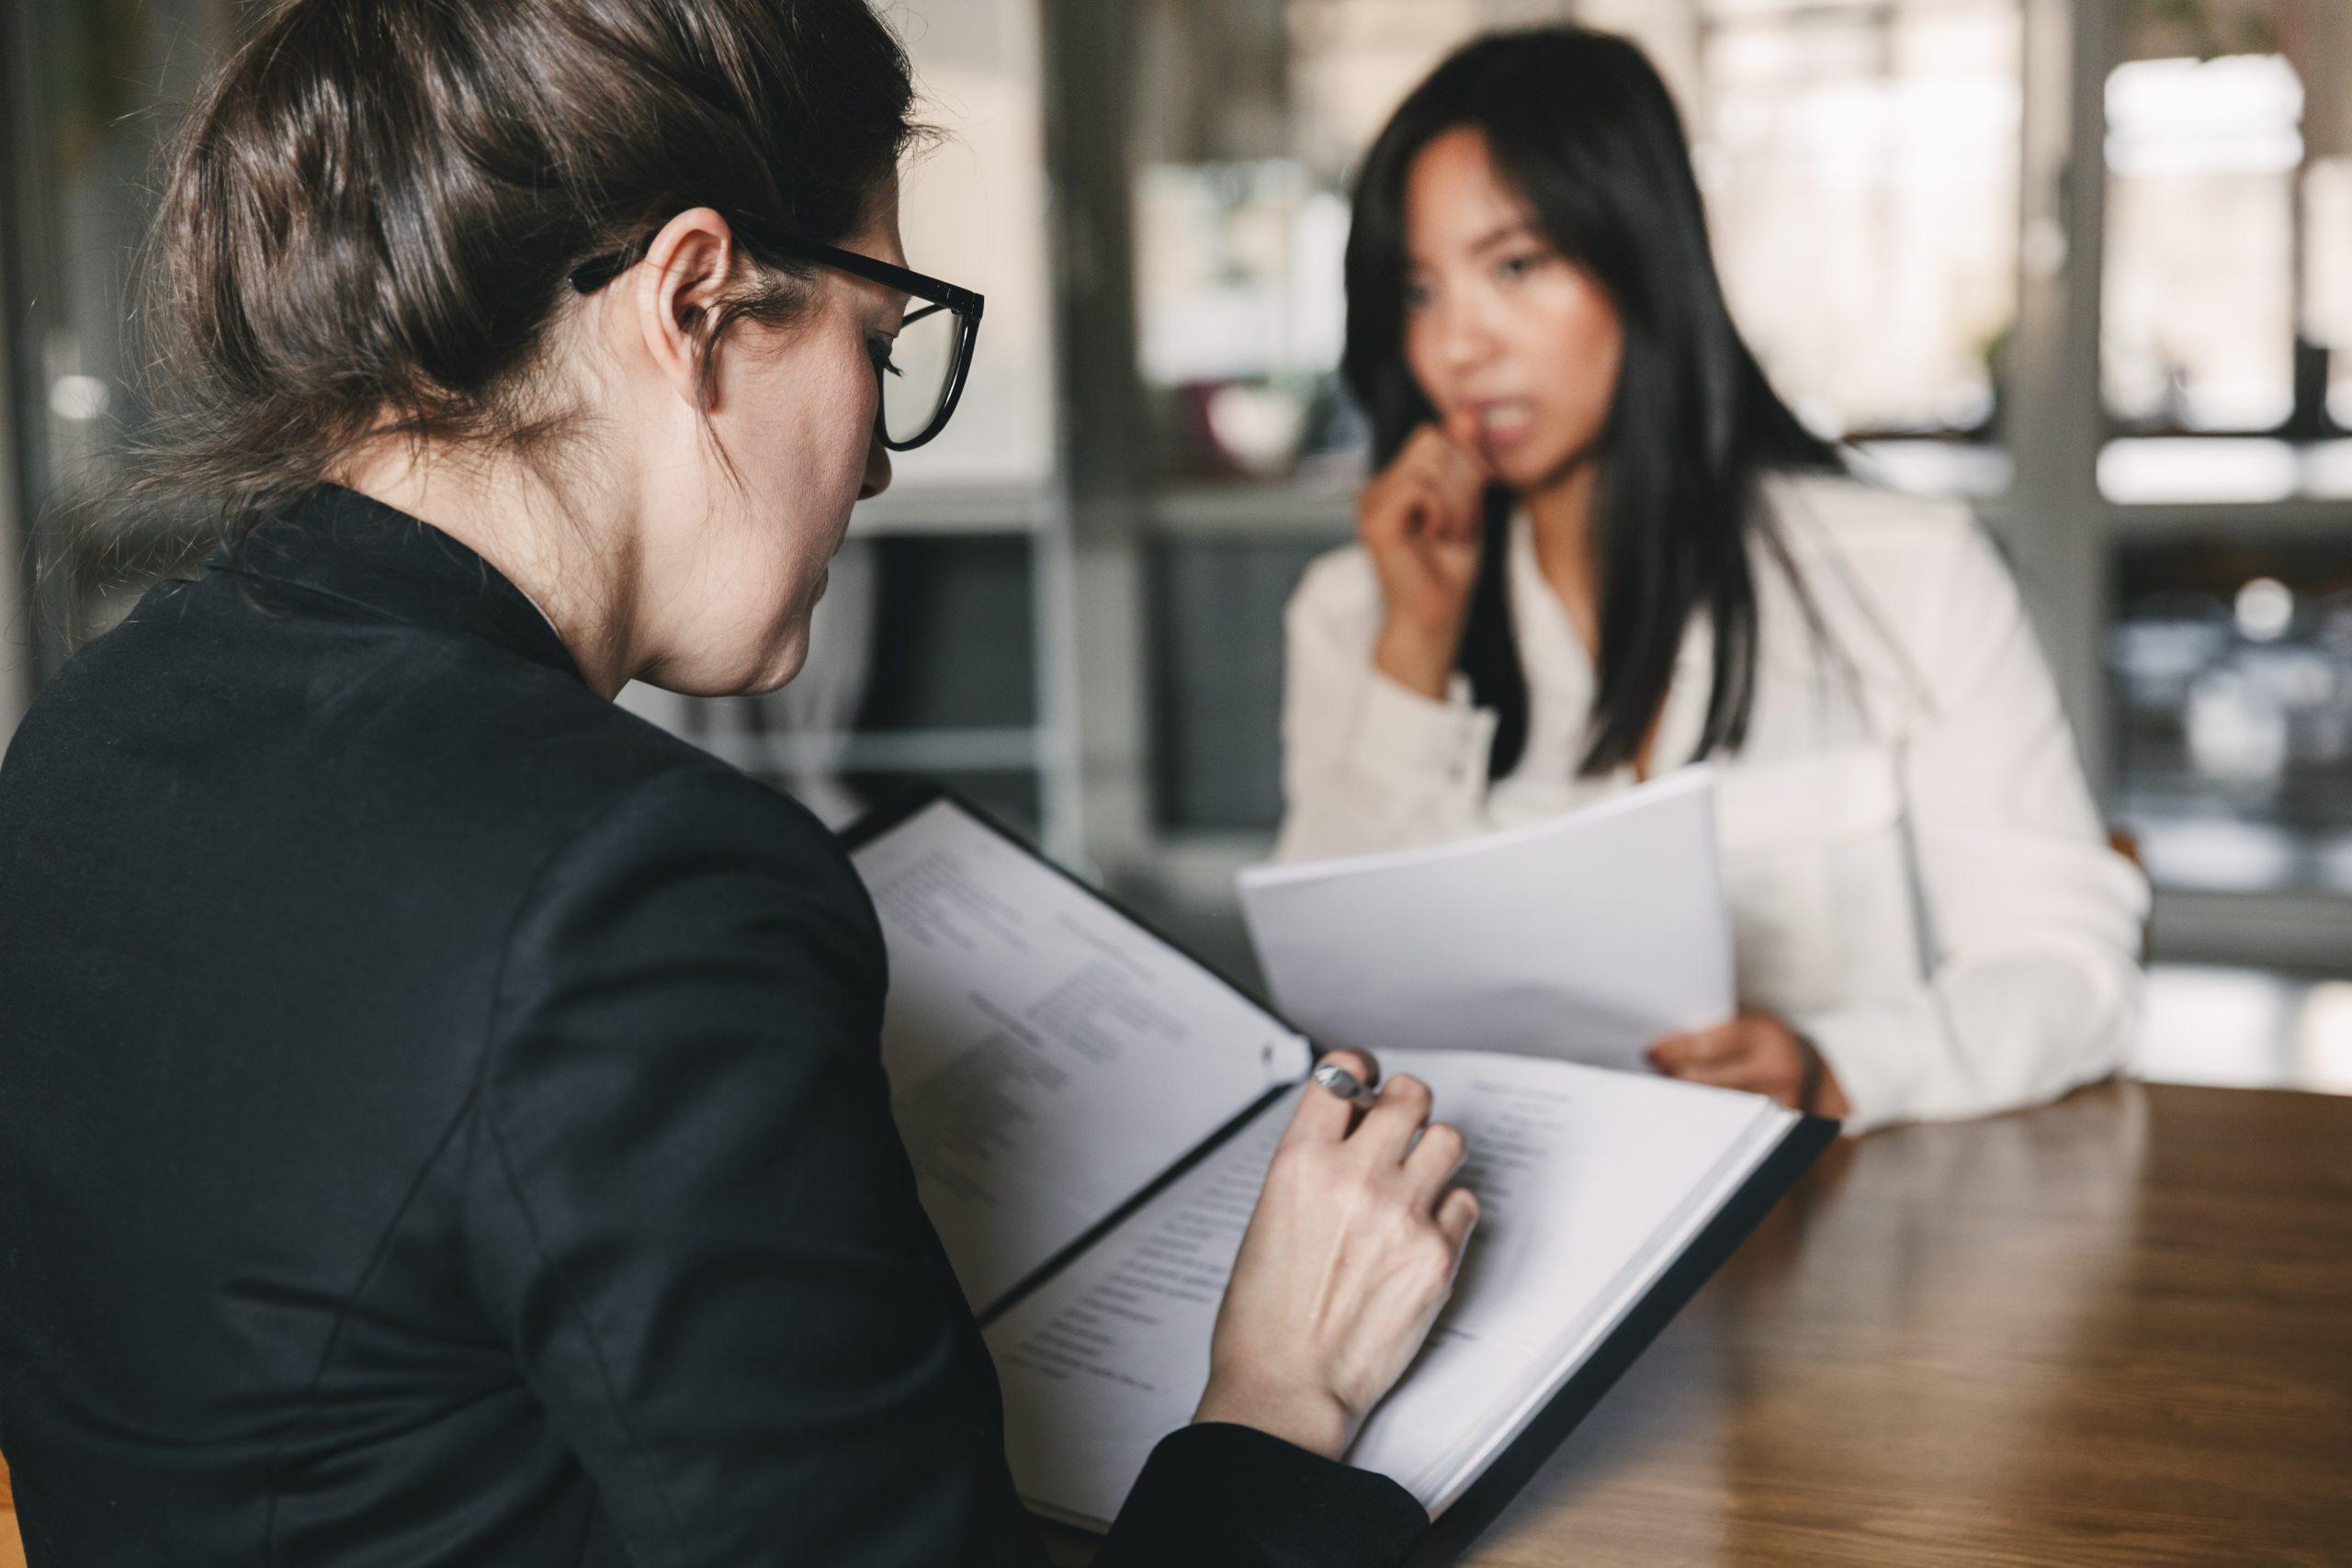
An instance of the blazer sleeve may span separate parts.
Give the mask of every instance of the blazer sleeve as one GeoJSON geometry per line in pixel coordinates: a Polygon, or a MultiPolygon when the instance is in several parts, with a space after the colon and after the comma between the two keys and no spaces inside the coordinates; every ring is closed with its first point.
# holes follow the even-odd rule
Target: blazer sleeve
{"type": "Polygon", "coordinates": [[[1282,729],[1285,808],[1273,858],[1287,861],[1360,853],[1459,839],[1487,829],[1487,760],[1496,717],[1474,706],[1467,680],[1457,673],[1443,702],[1398,685],[1375,667],[1373,652],[1383,611],[1376,581],[1361,550],[1351,547],[1311,564],[1286,609],[1282,729]]]}
{"type": "Polygon", "coordinates": [[[1792,1019],[1823,1053],[1852,1106],[1849,1133],[1896,1121],[1965,1117],[2044,1101],[2121,1067],[2129,1054],[2142,987],[2137,955],[2150,896],[2144,876],[2109,846],[2051,678],[2007,567],[1979,527],[1953,527],[1949,548],[1924,574],[1939,606],[1917,645],[1928,710],[1905,748],[1904,776],[1932,969],[1917,987],[1792,1019]]]}
{"type": "MultiPolygon", "coordinates": [[[[1005,1467],[999,1389],[984,1346],[924,1213],[891,1118],[878,1047],[885,975],[881,936],[860,882],[830,835],[797,807],[735,775],[690,770],[637,786],[549,859],[517,914],[507,944],[476,1122],[468,1215],[481,1292],[529,1382],[598,1485],[614,1529],[637,1568],[837,1562],[876,1565],[1041,1563],[1043,1551],[1005,1467]]],[[[1310,1564],[1398,1562],[1427,1520],[1395,1483],[1238,1428],[1193,1427],[1161,1443],[1099,1562],[1107,1568],[1183,1561],[1310,1564]],[[1302,1540],[1300,1517],[1354,1519],[1302,1540]],[[1266,1494],[1272,1474],[1296,1488],[1287,1501],[1266,1494]]]]}

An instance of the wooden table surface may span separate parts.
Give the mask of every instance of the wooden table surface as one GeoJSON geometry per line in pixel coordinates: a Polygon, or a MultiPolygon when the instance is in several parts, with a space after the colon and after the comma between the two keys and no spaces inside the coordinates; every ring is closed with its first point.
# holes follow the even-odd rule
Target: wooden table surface
{"type": "Polygon", "coordinates": [[[1608,1564],[1978,1564],[2352,1563],[2352,1098],[2116,1083],[2052,1107],[1972,1124],[1899,1129],[1834,1147],[1609,1395],[1480,1541],[1471,1561],[1495,1568],[1600,1568],[1608,1564]]]}
{"type": "MultiPolygon", "coordinates": [[[[1896,1129],[1833,1146],[1553,1457],[1464,1560],[1483,1568],[1609,1568],[1612,1565],[1974,1565],[2352,1564],[2352,1097],[2109,1083],[2040,1110],[1955,1125],[1896,1129]]],[[[1091,1542],[1057,1532],[1055,1561],[1083,1563],[1091,1542]]]]}
{"type": "MultiPolygon", "coordinates": [[[[2352,1563],[2352,1098],[2122,1084],[2086,1091],[2055,1107],[1973,1123],[1895,1130],[1833,1148],[1624,1379],[1485,1536],[1471,1560],[1488,1568],[1600,1568],[1609,1564],[2352,1563]]],[[[0,1568],[22,1565],[0,1469],[0,1568]]]]}
{"type": "Polygon", "coordinates": [[[12,1492],[5,1462],[0,1461],[0,1568],[25,1568],[24,1554],[16,1523],[12,1492]]]}

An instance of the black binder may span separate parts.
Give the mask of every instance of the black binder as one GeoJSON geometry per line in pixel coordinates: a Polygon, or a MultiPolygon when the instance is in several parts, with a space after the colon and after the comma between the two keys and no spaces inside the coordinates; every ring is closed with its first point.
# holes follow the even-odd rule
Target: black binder
{"type": "MultiPolygon", "coordinates": [[[[1839,1123],[1808,1114],[1798,1121],[1602,1342],[1566,1380],[1526,1427],[1433,1522],[1409,1560],[1413,1568],[1439,1568],[1461,1556],[1698,1291],[1724,1263],[1838,1134],[1839,1123]]],[[[1047,857],[1032,840],[942,785],[912,786],[876,807],[840,834],[844,846],[854,851],[942,799],[1049,868],[1272,1017],[1274,1010],[1187,952],[1148,919],[1047,857]]],[[[1079,1256],[1262,1112],[1269,1100],[1288,1092],[1285,1086],[1255,1101],[1012,1289],[977,1313],[985,1325],[1079,1256]]],[[[1317,1055],[1310,1045],[1302,1076],[1317,1055]]]]}

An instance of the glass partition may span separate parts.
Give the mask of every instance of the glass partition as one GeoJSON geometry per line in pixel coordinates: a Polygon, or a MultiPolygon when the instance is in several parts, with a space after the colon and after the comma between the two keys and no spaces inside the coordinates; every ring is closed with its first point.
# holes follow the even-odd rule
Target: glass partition
{"type": "Polygon", "coordinates": [[[2222,536],[2131,545],[2119,555],[2116,620],[2107,641],[2120,761],[2115,818],[2135,839],[2148,871],[2162,887],[2226,892],[2290,891],[2352,894],[2352,541],[2222,536]]]}
{"type": "Polygon", "coordinates": [[[2124,504],[2247,502],[2351,496],[2352,359],[2352,48],[2338,6],[2295,0],[2120,0],[2119,54],[2105,85],[2107,204],[2100,355],[2102,400],[2112,437],[2098,464],[2101,493],[2124,504]]]}
{"type": "Polygon", "coordinates": [[[149,220],[155,151],[202,74],[230,44],[239,12],[232,0],[159,0],[131,7],[96,0],[26,0],[7,36],[48,66],[12,77],[13,210],[4,213],[25,299],[10,301],[22,479],[34,526],[28,554],[35,560],[28,630],[44,671],[52,671],[70,649],[113,621],[158,574],[189,568],[198,554],[165,527],[97,531],[71,504],[117,479],[110,456],[148,427],[137,323],[126,308],[139,248],[149,220]]]}
{"type": "Polygon", "coordinates": [[[1720,263],[1737,318],[1780,389],[1818,429],[1850,437],[1916,435],[1987,437],[1995,417],[1998,349],[2017,311],[2020,21],[2014,0],[1939,0],[1927,4],[1785,5],[1719,3],[1702,10],[1697,151],[1720,263]]]}

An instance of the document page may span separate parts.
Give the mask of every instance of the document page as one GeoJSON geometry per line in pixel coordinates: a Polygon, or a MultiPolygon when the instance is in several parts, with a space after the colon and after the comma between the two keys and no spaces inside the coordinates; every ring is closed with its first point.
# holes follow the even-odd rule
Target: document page
{"type": "Polygon", "coordinates": [[[896,1120],[916,1169],[920,1194],[975,1313],[980,1313],[1276,1084],[1300,1077],[1308,1059],[1301,1039],[1217,977],[950,801],[941,799],[851,852],[880,917],[890,970],[881,1045],[896,1120]]]}
{"type": "Polygon", "coordinates": [[[1250,932],[1279,1010],[1322,1049],[1472,1049],[1554,1057],[1646,1072],[1644,1052],[1657,1037],[1724,1021],[1736,1007],[1730,926],[1717,857],[1712,773],[1692,767],[1557,819],[1447,845],[1313,863],[1253,867],[1240,874],[1240,897],[1250,932]]]}
{"type": "MultiPolygon", "coordinates": [[[[1384,1067],[1421,1077],[1433,1088],[1437,1117],[1464,1128],[1472,1152],[1461,1180],[1479,1195],[1483,1213],[1450,1302],[1424,1352],[1360,1435],[1349,1461],[1391,1475],[1434,1510],[1450,1502],[1606,1335],[1794,1118],[1757,1096],[1549,1061],[1462,1052],[1385,1055],[1384,1067]]],[[[1099,1527],[1111,1519],[1158,1439],[1187,1421],[1205,1384],[1210,1331],[1244,1229],[1294,1100],[1287,1096],[995,1323],[987,1333],[1005,1393],[1008,1450],[1015,1481],[1034,1508],[1099,1527]]]]}

